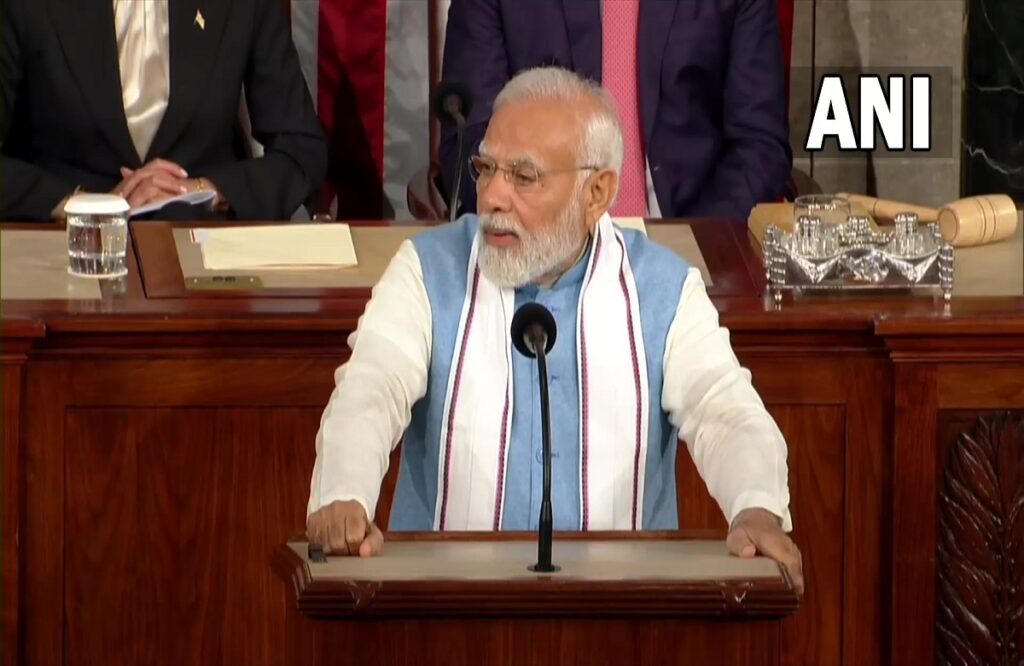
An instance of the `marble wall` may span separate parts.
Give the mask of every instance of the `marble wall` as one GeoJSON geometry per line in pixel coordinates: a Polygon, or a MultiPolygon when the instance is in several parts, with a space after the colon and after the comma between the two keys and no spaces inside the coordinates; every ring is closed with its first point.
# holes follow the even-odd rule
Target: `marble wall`
{"type": "MultiPolygon", "coordinates": [[[[864,192],[887,198],[937,205],[960,198],[961,112],[965,0],[796,0],[790,109],[795,168],[808,179],[801,189],[818,187],[827,192],[843,191],[864,192]],[[923,153],[841,152],[835,149],[809,154],[803,148],[813,109],[815,88],[824,74],[840,74],[855,83],[858,74],[891,74],[898,71],[932,74],[932,150],[923,153]]],[[[1003,0],[1003,2],[1024,4],[1024,0],[1003,0]]]]}
{"type": "Polygon", "coordinates": [[[963,127],[963,188],[966,194],[1005,192],[1019,202],[1024,200],[1024,0],[968,0],[966,43],[968,58],[965,64],[964,120],[963,127]]]}

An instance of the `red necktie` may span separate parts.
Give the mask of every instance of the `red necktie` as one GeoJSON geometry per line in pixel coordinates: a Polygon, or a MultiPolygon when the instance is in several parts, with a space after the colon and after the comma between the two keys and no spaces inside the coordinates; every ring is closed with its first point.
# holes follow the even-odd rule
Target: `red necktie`
{"type": "Polygon", "coordinates": [[[639,16],[639,0],[603,0],[602,5],[602,85],[613,97],[617,107],[624,139],[624,160],[620,177],[618,198],[611,212],[613,216],[645,216],[648,210],[645,162],[641,133],[637,78],[638,58],[637,52],[639,16]]]}

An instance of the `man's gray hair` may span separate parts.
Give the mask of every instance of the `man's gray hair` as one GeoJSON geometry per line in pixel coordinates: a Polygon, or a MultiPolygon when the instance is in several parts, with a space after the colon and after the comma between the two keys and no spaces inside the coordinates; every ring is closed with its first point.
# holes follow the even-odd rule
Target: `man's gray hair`
{"type": "Polygon", "coordinates": [[[580,166],[586,165],[613,170],[616,174],[620,174],[623,160],[624,143],[616,109],[610,94],[598,84],[575,73],[559,67],[541,67],[526,70],[518,74],[507,83],[494,101],[493,107],[495,111],[506,103],[527,100],[558,100],[570,102],[589,97],[597,102],[597,109],[587,120],[582,142],[577,151],[580,166]]]}

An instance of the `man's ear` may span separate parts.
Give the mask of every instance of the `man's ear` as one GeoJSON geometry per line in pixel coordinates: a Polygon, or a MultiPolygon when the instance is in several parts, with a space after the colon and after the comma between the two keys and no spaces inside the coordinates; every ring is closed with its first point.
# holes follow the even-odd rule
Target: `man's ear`
{"type": "Polygon", "coordinates": [[[610,169],[602,169],[591,176],[585,185],[584,216],[588,229],[593,230],[601,216],[610,209],[614,202],[618,187],[618,175],[610,169]]]}

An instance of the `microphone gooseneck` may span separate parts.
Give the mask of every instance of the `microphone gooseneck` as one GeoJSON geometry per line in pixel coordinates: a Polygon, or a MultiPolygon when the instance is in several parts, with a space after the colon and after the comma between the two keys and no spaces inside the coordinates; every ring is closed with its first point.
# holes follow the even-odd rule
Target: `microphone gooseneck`
{"type": "Polygon", "coordinates": [[[465,151],[465,121],[460,114],[456,122],[457,140],[457,159],[456,163],[457,167],[454,174],[452,188],[449,194],[449,222],[455,221],[458,216],[458,209],[460,205],[460,194],[463,170],[467,167],[463,164],[466,160],[465,151]]]}
{"type": "Polygon", "coordinates": [[[541,408],[543,454],[543,490],[538,529],[538,561],[528,569],[538,573],[551,573],[559,570],[558,566],[552,564],[553,516],[551,497],[551,426],[546,355],[553,347],[557,330],[553,315],[542,304],[530,303],[523,306],[515,313],[511,327],[512,342],[516,349],[526,357],[537,358],[541,408]]]}
{"type": "Polygon", "coordinates": [[[540,385],[543,455],[543,492],[539,520],[538,561],[530,569],[535,572],[544,573],[556,571],[560,568],[552,564],[553,516],[551,497],[551,434],[550,415],[546,360],[546,353],[543,342],[538,339],[537,348],[537,356],[540,380],[540,385]]]}
{"type": "Polygon", "coordinates": [[[472,97],[468,87],[458,82],[444,82],[438,85],[434,102],[434,112],[442,124],[455,124],[457,136],[457,150],[456,167],[448,203],[449,211],[449,221],[453,221],[458,217],[459,199],[463,173],[466,168],[465,141],[466,123],[472,104],[472,97]]]}

